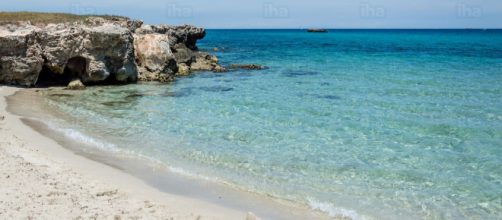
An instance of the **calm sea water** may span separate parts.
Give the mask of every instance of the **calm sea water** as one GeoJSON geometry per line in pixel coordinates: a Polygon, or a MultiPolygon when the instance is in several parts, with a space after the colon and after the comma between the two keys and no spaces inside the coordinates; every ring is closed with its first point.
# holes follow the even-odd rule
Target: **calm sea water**
{"type": "Polygon", "coordinates": [[[74,96],[47,96],[47,102],[71,116],[71,121],[55,123],[71,137],[90,142],[97,147],[146,156],[186,173],[225,182],[253,191],[305,204],[333,215],[344,215],[356,219],[502,219],[502,31],[451,30],[447,31],[357,30],[332,31],[326,34],[314,34],[296,30],[210,30],[200,45],[201,49],[210,51],[215,47],[219,48],[217,54],[223,64],[242,63],[259,63],[269,68],[261,71],[238,71],[220,74],[206,72],[179,79],[171,85],[144,84],[106,87],[92,87],[74,96]]]}

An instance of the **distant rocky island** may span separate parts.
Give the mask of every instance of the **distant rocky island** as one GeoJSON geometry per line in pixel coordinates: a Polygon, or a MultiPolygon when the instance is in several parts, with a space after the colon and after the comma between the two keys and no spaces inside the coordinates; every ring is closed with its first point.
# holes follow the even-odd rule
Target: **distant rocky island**
{"type": "Polygon", "coordinates": [[[178,26],[145,24],[141,21],[117,16],[82,16],[63,14],[30,13],[26,15],[17,15],[20,19],[1,19],[2,16],[13,16],[13,14],[0,13],[0,84],[27,86],[50,85],[65,85],[71,83],[79,88],[84,85],[101,84],[120,84],[141,81],[156,81],[165,82],[170,81],[176,76],[189,74],[194,71],[208,71],[223,72],[227,70],[218,64],[218,57],[198,50],[196,43],[206,35],[205,29],[188,25],[178,26]],[[63,18],[58,20],[58,16],[63,18]]]}

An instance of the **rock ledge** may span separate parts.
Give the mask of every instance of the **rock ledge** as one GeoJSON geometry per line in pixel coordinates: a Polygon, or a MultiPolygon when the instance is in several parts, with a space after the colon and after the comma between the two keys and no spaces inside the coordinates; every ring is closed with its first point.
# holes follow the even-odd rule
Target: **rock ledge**
{"type": "Polygon", "coordinates": [[[90,17],[84,20],[68,23],[33,25],[29,22],[20,22],[0,25],[0,84],[20,85],[24,86],[47,85],[66,85],[71,81],[77,79],[84,84],[115,84],[135,82],[139,80],[164,82],[173,80],[176,75],[187,75],[194,71],[210,71],[222,69],[215,56],[198,50],[196,42],[205,36],[205,30],[190,25],[176,26],[160,25],[156,26],[144,24],[140,21],[124,18],[111,20],[100,17],[90,17]]]}

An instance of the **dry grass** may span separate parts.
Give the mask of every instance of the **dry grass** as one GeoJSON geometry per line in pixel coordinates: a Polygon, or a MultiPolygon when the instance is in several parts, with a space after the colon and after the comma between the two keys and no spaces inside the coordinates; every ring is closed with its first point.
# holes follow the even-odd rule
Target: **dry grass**
{"type": "Polygon", "coordinates": [[[84,20],[89,17],[100,17],[111,20],[128,19],[125,17],[109,15],[79,15],[63,13],[54,13],[32,12],[0,12],[0,24],[5,24],[14,23],[20,21],[29,21],[33,24],[38,24],[59,23],[74,22],[84,20]]]}

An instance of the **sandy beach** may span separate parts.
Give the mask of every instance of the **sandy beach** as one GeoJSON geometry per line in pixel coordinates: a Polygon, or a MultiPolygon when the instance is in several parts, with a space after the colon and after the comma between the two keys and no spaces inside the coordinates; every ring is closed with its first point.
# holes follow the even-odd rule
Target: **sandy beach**
{"type": "Polygon", "coordinates": [[[195,199],[161,192],[138,179],[126,173],[119,170],[75,154],[64,148],[54,141],[38,133],[22,122],[20,117],[6,111],[7,106],[5,98],[20,89],[1,86],[0,91],[0,164],[0,219],[48,219],[56,217],[62,219],[257,219],[254,214],[235,210],[195,199]]]}
{"type": "Polygon", "coordinates": [[[502,1],[421,1],[415,4],[395,0],[355,1],[220,1],[216,4],[209,1],[71,1],[28,0],[6,4],[0,11],[0,219],[117,219],[348,220],[427,220],[502,219],[502,1]]]}

